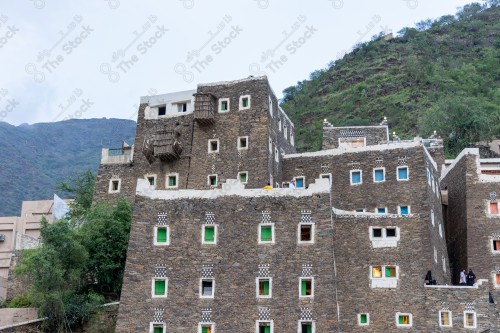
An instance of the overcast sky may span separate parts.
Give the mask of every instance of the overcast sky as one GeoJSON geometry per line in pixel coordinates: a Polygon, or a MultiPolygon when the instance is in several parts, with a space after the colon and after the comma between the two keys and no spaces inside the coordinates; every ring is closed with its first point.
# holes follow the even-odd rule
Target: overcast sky
{"type": "Polygon", "coordinates": [[[70,118],[122,118],[135,120],[140,96],[195,89],[197,84],[245,78],[251,75],[267,75],[276,94],[281,98],[283,89],[309,77],[310,72],[323,68],[349,50],[359,41],[366,41],[382,31],[394,32],[427,18],[436,18],[446,14],[454,14],[459,7],[471,2],[463,0],[385,0],[379,1],[363,0],[154,0],[133,1],[129,0],[0,0],[0,120],[13,124],[59,121],[70,118]]]}

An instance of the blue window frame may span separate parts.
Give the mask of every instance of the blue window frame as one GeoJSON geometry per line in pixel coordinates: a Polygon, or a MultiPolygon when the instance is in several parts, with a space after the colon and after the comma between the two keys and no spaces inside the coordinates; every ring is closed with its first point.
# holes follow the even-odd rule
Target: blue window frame
{"type": "Polygon", "coordinates": [[[296,184],[296,188],[304,188],[304,178],[300,177],[300,179],[298,176],[296,179],[295,177],[296,184]]]}
{"type": "Polygon", "coordinates": [[[400,206],[400,214],[403,215],[408,215],[409,213],[409,207],[407,206],[400,206]]]}
{"type": "Polygon", "coordinates": [[[355,170],[357,171],[351,171],[351,184],[361,184],[362,180],[361,175],[361,171],[359,170],[355,170]]]}
{"type": "Polygon", "coordinates": [[[397,172],[398,180],[408,180],[408,167],[398,167],[397,172]]]}
{"type": "Polygon", "coordinates": [[[374,172],[374,181],[377,182],[383,182],[385,180],[385,176],[384,169],[375,169],[374,172]]]}
{"type": "Polygon", "coordinates": [[[386,208],[384,207],[380,208],[377,208],[377,213],[385,214],[386,212],[386,208]]]}

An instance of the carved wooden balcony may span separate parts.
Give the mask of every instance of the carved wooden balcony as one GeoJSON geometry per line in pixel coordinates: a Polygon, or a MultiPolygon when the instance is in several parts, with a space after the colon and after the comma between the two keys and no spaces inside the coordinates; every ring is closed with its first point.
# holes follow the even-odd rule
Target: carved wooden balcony
{"type": "Polygon", "coordinates": [[[205,125],[204,126],[213,124],[215,121],[214,117],[215,111],[215,102],[216,104],[215,98],[212,94],[202,93],[198,93],[194,95],[195,97],[194,119],[201,125],[205,125]]]}
{"type": "Polygon", "coordinates": [[[182,147],[175,137],[175,131],[171,130],[160,130],[156,131],[153,137],[153,156],[160,159],[164,161],[172,161],[180,158],[180,155],[182,151],[182,147]]]}

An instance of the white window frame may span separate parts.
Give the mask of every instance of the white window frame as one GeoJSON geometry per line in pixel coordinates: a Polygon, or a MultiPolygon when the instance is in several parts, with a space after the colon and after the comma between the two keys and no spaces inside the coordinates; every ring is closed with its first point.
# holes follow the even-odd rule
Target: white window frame
{"type": "Polygon", "coordinates": [[[151,185],[151,184],[148,186],[154,186],[154,188],[156,188],[157,182],[157,175],[155,174],[147,174],[145,175],[144,176],[144,180],[145,178],[148,182],[149,183],[149,178],[153,178],[154,180],[154,185],[151,185]]]}
{"type": "Polygon", "coordinates": [[[290,130],[290,142],[293,147],[295,145],[294,136],[293,127],[291,127],[290,130]]]}
{"type": "Polygon", "coordinates": [[[152,298],[167,298],[168,296],[168,278],[158,278],[156,277],[152,279],[152,288],[151,292],[152,298]],[[155,295],[154,290],[155,292],[155,282],[161,280],[165,281],[165,294],[163,295],[155,295]]]}
{"type": "Polygon", "coordinates": [[[388,210],[387,207],[377,207],[374,212],[378,214],[388,214],[388,210]],[[384,209],[384,213],[382,213],[378,212],[379,209],[383,209],[382,208],[384,209]]]}
{"type": "Polygon", "coordinates": [[[163,328],[163,332],[166,333],[166,323],[162,322],[150,322],[150,326],[149,331],[150,333],[154,333],[154,328],[160,326],[163,328]]]}
{"type": "Polygon", "coordinates": [[[162,105],[158,105],[155,107],[157,111],[156,113],[158,118],[163,117],[165,117],[169,115],[168,108],[167,110],[167,105],[165,104],[160,104],[162,105]],[[163,106],[165,109],[165,114],[161,115],[160,114],[160,110],[158,109],[162,108],[163,106]]]}
{"type": "Polygon", "coordinates": [[[274,329],[273,320],[257,320],[256,323],[255,333],[259,333],[259,324],[262,323],[269,323],[270,329],[270,333],[274,333],[274,329]]]}
{"type": "Polygon", "coordinates": [[[282,130],[282,122],[281,117],[278,117],[278,128],[281,133],[282,130]]]}
{"type": "Polygon", "coordinates": [[[498,202],[492,202],[489,200],[487,200],[487,211],[488,215],[492,217],[496,217],[500,216],[500,209],[499,211],[500,205],[499,207],[498,202]],[[492,203],[496,203],[497,205],[497,209],[498,213],[496,214],[492,214],[491,211],[491,205],[492,203]]]}
{"type": "Polygon", "coordinates": [[[269,96],[269,110],[271,118],[273,118],[273,103],[272,98],[273,97],[269,96]]]}
{"type": "Polygon", "coordinates": [[[315,292],[314,288],[315,286],[314,277],[299,277],[299,298],[303,299],[307,299],[314,298],[315,292]],[[311,280],[311,295],[301,295],[301,285],[303,280],[311,280]]]}
{"type": "Polygon", "coordinates": [[[370,265],[369,268],[369,272],[370,288],[374,289],[377,288],[397,288],[398,283],[399,279],[399,266],[397,265],[370,265]],[[396,273],[396,277],[385,277],[385,268],[387,267],[395,267],[396,273]],[[373,277],[373,267],[381,267],[382,271],[382,277],[379,278],[373,277]]]}
{"type": "Polygon", "coordinates": [[[500,271],[495,271],[493,272],[492,273],[492,278],[493,284],[496,289],[500,288],[500,284],[495,281],[497,281],[496,278],[497,275],[500,275],[500,271]]]}
{"type": "Polygon", "coordinates": [[[275,244],[275,228],[274,223],[259,223],[258,228],[258,244],[275,244]],[[264,226],[270,226],[271,228],[271,232],[272,240],[270,241],[261,241],[261,227],[263,227],[264,226]]]}
{"type": "Polygon", "coordinates": [[[438,228],[440,237],[443,238],[443,233],[442,224],[440,223],[438,223],[438,228]]]}
{"type": "Polygon", "coordinates": [[[216,245],[217,244],[218,234],[218,229],[216,224],[203,224],[202,227],[202,233],[201,231],[202,237],[202,244],[212,245],[216,245]],[[214,229],[214,241],[212,242],[206,242],[205,239],[205,229],[207,226],[215,228],[214,229]]]}
{"type": "Polygon", "coordinates": [[[274,155],[275,153],[275,162],[279,163],[279,151],[277,146],[275,146],[275,147],[274,151],[275,149],[274,155]]]}
{"type": "Polygon", "coordinates": [[[363,183],[363,179],[362,170],[358,169],[354,170],[350,170],[350,185],[353,186],[361,185],[363,183]],[[360,182],[358,183],[353,183],[352,180],[353,180],[352,176],[354,172],[359,172],[360,174],[360,182]]]}
{"type": "Polygon", "coordinates": [[[373,171],[373,182],[376,183],[382,183],[386,181],[385,172],[385,167],[380,167],[378,168],[374,168],[373,171]],[[383,173],[383,180],[379,181],[376,180],[376,171],[380,171],[381,169],[383,173]]]}
{"type": "Polygon", "coordinates": [[[316,332],[315,325],[315,321],[311,320],[299,320],[298,323],[298,333],[302,333],[301,330],[301,325],[304,323],[311,323],[312,331],[312,333],[314,333],[316,332]]]}
{"type": "Polygon", "coordinates": [[[453,326],[452,321],[452,311],[446,310],[440,310],[438,316],[439,320],[439,327],[451,327],[453,326]],[[447,312],[449,315],[449,324],[447,325],[443,324],[441,319],[441,314],[445,312],[447,312]]]}
{"type": "Polygon", "coordinates": [[[410,176],[409,173],[409,167],[407,166],[398,166],[397,169],[397,181],[408,181],[410,176]],[[405,168],[407,169],[407,178],[405,179],[400,179],[399,176],[399,170],[405,168]]]}
{"type": "Polygon", "coordinates": [[[306,187],[306,181],[305,176],[297,176],[299,177],[294,177],[293,179],[295,182],[296,189],[305,189],[306,187]],[[297,187],[297,179],[302,179],[303,181],[303,186],[301,187],[297,187]]]}
{"type": "Polygon", "coordinates": [[[272,139],[273,138],[269,137],[269,153],[272,154],[273,150],[273,146],[272,139]]]}
{"type": "Polygon", "coordinates": [[[403,313],[397,312],[396,315],[396,326],[399,327],[412,327],[413,324],[412,315],[411,313],[403,313]],[[399,324],[399,317],[400,315],[407,316],[405,315],[409,316],[409,324],[399,324]]]}
{"type": "Polygon", "coordinates": [[[242,171],[238,172],[238,181],[239,181],[243,184],[247,184],[248,182],[248,171],[242,171]],[[241,178],[239,177],[243,174],[246,174],[246,180],[245,182],[241,182],[241,178]]]}
{"type": "Polygon", "coordinates": [[[154,228],[153,240],[153,244],[156,246],[159,246],[170,245],[170,229],[169,225],[156,225],[154,228]],[[157,232],[158,228],[166,228],[167,236],[167,241],[165,242],[157,242],[157,232]]]}
{"type": "Polygon", "coordinates": [[[218,139],[209,139],[208,142],[208,153],[210,154],[215,153],[219,153],[220,149],[220,140],[218,139]],[[217,148],[216,150],[212,150],[211,143],[213,142],[216,141],[217,143],[217,148]]]}
{"type": "Polygon", "coordinates": [[[495,237],[490,237],[489,240],[490,240],[491,252],[494,254],[500,254],[500,249],[495,250],[494,247],[494,241],[500,241],[500,239],[495,237]]]}
{"type": "Polygon", "coordinates": [[[256,280],[256,298],[272,298],[272,277],[257,277],[256,280]],[[269,295],[260,295],[259,292],[259,281],[262,280],[268,280],[269,282],[269,295]]]}
{"type": "Polygon", "coordinates": [[[434,261],[437,265],[438,260],[437,257],[437,251],[434,245],[433,249],[434,253],[434,261]]]}
{"type": "Polygon", "coordinates": [[[319,175],[320,179],[329,179],[330,185],[332,184],[332,173],[323,173],[319,175]]]}
{"type": "Polygon", "coordinates": [[[400,228],[396,226],[384,226],[386,227],[378,226],[369,226],[369,238],[372,243],[372,247],[375,248],[393,247],[397,247],[398,243],[400,239],[400,228]],[[387,229],[396,229],[396,237],[387,237],[387,229]],[[374,237],[373,233],[373,229],[381,229],[382,237],[374,237]]]}
{"type": "Polygon", "coordinates": [[[238,138],[237,145],[237,149],[240,150],[248,150],[249,145],[249,141],[248,136],[239,136],[238,138]],[[245,139],[246,141],[246,147],[241,147],[241,139],[245,139]]]}
{"type": "Polygon", "coordinates": [[[297,238],[298,244],[314,244],[315,240],[315,223],[313,222],[300,222],[298,225],[298,231],[297,238]],[[309,241],[302,241],[301,238],[301,226],[303,226],[306,225],[311,226],[311,240],[309,241]]]}
{"type": "Polygon", "coordinates": [[[284,138],[287,139],[288,133],[288,128],[286,124],[286,122],[283,126],[283,130],[284,138]]]}
{"type": "Polygon", "coordinates": [[[446,274],[447,270],[446,265],[446,260],[444,256],[442,256],[442,264],[443,270],[446,274]]]}
{"type": "Polygon", "coordinates": [[[464,328],[477,328],[477,315],[476,311],[467,311],[467,310],[463,312],[463,318],[464,328]],[[466,314],[467,314],[472,312],[474,320],[474,325],[472,326],[467,326],[466,323],[466,314]]]}
{"type": "Polygon", "coordinates": [[[239,99],[239,110],[247,110],[251,108],[251,96],[249,95],[241,95],[239,99]],[[243,104],[243,100],[244,98],[248,98],[248,106],[244,107],[243,104]]]}
{"type": "Polygon", "coordinates": [[[226,113],[230,111],[230,98],[221,98],[219,99],[218,108],[218,112],[221,113],[226,113]],[[223,102],[227,102],[227,110],[222,110],[222,104],[223,102]]]}
{"type": "Polygon", "coordinates": [[[199,298],[214,298],[215,294],[215,279],[213,278],[200,278],[199,287],[199,298]],[[212,294],[208,296],[203,295],[203,291],[202,284],[203,281],[210,281],[208,280],[212,281],[212,294]]]}
{"type": "Polygon", "coordinates": [[[217,187],[218,185],[218,175],[216,174],[211,174],[207,176],[207,184],[208,186],[217,187]],[[215,177],[216,181],[216,185],[211,185],[210,178],[211,177],[215,177]]]}
{"type": "Polygon", "coordinates": [[[357,314],[358,322],[358,326],[368,326],[370,324],[370,320],[369,313],[359,313],[357,314]],[[367,322],[365,323],[361,323],[361,315],[365,314],[367,318],[367,322]]]}
{"type": "Polygon", "coordinates": [[[190,100],[187,101],[181,101],[173,103],[172,102],[172,107],[174,107],[175,106],[177,110],[177,113],[187,113],[189,109],[190,100]],[[186,111],[182,110],[184,105],[186,106],[186,111]]]}
{"type": "Polygon", "coordinates": [[[211,332],[214,333],[215,333],[215,323],[211,322],[200,322],[198,325],[198,333],[202,333],[202,328],[208,326],[210,326],[211,332]]]}
{"type": "Polygon", "coordinates": [[[111,194],[118,193],[121,191],[121,179],[119,178],[112,178],[111,180],[110,178],[108,192],[109,193],[111,194]],[[113,182],[117,182],[116,181],[118,182],[118,188],[117,190],[113,190],[113,182]]]}
{"type": "Polygon", "coordinates": [[[165,188],[168,189],[175,189],[179,187],[179,174],[177,173],[170,173],[166,175],[165,184],[165,188]],[[176,185],[174,186],[170,186],[169,183],[169,178],[173,176],[176,180],[176,185]]]}
{"type": "Polygon", "coordinates": [[[401,215],[411,215],[411,206],[409,205],[399,205],[398,208],[398,214],[401,215]],[[402,214],[401,209],[401,207],[407,207],[408,211],[408,214],[402,214]]]}
{"type": "Polygon", "coordinates": [[[431,209],[431,221],[433,228],[435,225],[435,216],[434,211],[435,210],[431,209]]]}

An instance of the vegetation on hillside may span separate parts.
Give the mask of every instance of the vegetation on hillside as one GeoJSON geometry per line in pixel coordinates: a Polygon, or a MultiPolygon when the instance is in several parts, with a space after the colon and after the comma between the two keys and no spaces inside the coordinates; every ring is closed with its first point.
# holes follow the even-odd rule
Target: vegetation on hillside
{"type": "Polygon", "coordinates": [[[296,136],[298,151],[318,150],[321,146],[321,131],[323,119],[327,118],[335,126],[358,125],[372,125],[380,123],[384,116],[388,117],[390,129],[403,139],[410,139],[417,135],[425,137],[435,131],[444,138],[447,156],[454,156],[463,148],[481,140],[487,140],[500,133],[500,6],[498,0],[490,0],[485,4],[473,3],[462,8],[454,15],[447,15],[435,20],[426,20],[417,24],[415,28],[403,28],[395,39],[386,41],[382,35],[374,36],[370,42],[359,44],[342,59],[332,62],[328,69],[312,72],[310,78],[284,90],[284,97],[281,105],[294,122],[298,130],[296,136]]]}
{"type": "Polygon", "coordinates": [[[118,300],[120,294],[131,222],[132,206],[120,198],[115,203],[99,202],[92,204],[92,194],[95,181],[95,177],[89,170],[68,184],[61,184],[62,188],[74,195],[75,200],[67,217],[49,224],[46,219],[42,220],[41,235],[42,246],[35,249],[23,250],[20,261],[16,266],[15,274],[31,287],[26,293],[15,298],[11,303],[16,305],[33,306],[39,308],[39,316],[49,318],[44,323],[44,329],[48,332],[70,332],[72,327],[78,326],[87,321],[99,311],[98,305],[102,304],[107,300],[118,300]]]}

